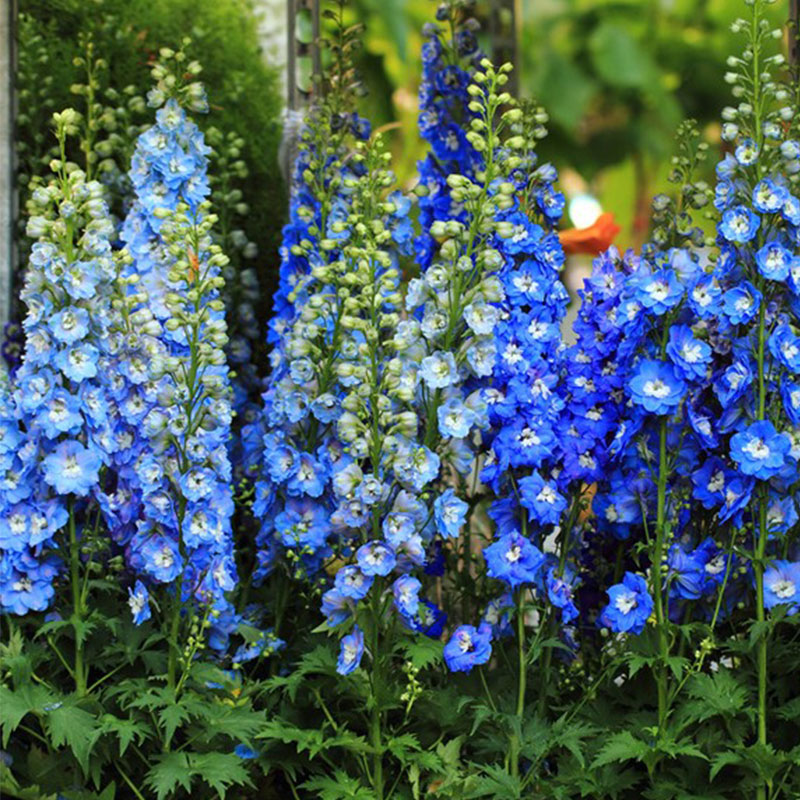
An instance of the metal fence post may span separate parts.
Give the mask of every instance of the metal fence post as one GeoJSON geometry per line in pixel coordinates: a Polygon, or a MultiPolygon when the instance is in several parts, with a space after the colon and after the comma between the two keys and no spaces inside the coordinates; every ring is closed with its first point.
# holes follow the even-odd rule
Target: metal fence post
{"type": "Polygon", "coordinates": [[[320,20],[320,0],[287,0],[287,111],[284,123],[284,129],[281,153],[281,168],[287,182],[291,183],[291,173],[296,154],[296,144],[304,111],[312,101],[318,80],[321,76],[321,53],[319,42],[321,33],[320,20]],[[298,24],[301,16],[310,16],[311,41],[302,40],[298,24]]]}
{"type": "Polygon", "coordinates": [[[509,81],[506,88],[512,96],[519,97],[519,73],[521,66],[519,58],[519,33],[518,26],[522,17],[519,7],[520,0],[490,0],[489,21],[489,32],[491,44],[492,60],[496,66],[508,62],[514,64],[514,69],[509,76],[509,81]]]}
{"type": "Polygon", "coordinates": [[[2,84],[0,91],[0,330],[9,321],[15,259],[15,223],[17,196],[14,171],[15,67],[16,45],[16,0],[0,0],[0,80],[2,84]]]}

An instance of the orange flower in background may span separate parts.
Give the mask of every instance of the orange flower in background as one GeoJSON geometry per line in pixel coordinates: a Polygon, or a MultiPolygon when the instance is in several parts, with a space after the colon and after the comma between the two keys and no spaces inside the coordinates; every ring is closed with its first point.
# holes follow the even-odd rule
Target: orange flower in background
{"type": "Polygon", "coordinates": [[[591,226],[582,229],[572,228],[559,232],[559,239],[566,254],[588,254],[595,255],[605,250],[612,244],[614,239],[621,229],[615,222],[613,213],[606,212],[601,214],[591,226]]]}

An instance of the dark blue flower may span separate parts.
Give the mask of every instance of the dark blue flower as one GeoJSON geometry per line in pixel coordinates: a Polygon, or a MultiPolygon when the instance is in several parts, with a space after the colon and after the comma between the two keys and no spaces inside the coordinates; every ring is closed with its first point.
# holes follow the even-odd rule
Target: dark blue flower
{"type": "Polygon", "coordinates": [[[604,608],[600,618],[603,625],[611,628],[614,632],[640,634],[652,612],[654,607],[645,579],[640,576],[630,572],[626,572],[622,582],[611,587],[607,591],[610,603],[604,608]]]}
{"type": "Polygon", "coordinates": [[[513,589],[523,584],[532,583],[536,580],[545,559],[540,550],[528,539],[517,532],[512,532],[502,536],[484,550],[484,556],[487,566],[487,575],[506,582],[513,589]]]}
{"type": "Polygon", "coordinates": [[[479,628],[469,625],[462,625],[457,628],[444,648],[443,653],[448,669],[453,672],[470,672],[474,666],[485,664],[489,661],[492,652],[491,639],[491,627],[484,622],[479,628]]]}

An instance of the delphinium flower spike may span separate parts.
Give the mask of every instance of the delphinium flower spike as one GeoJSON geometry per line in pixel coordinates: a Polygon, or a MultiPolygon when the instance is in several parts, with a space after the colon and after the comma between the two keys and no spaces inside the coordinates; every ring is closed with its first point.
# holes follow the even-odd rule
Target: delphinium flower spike
{"type": "MultiPolygon", "coordinates": [[[[111,424],[113,409],[102,364],[108,355],[113,283],[117,272],[110,242],[113,229],[102,185],[86,179],[84,172],[66,160],[66,139],[77,132],[79,114],[70,108],[53,116],[61,158],[52,162],[53,180],[35,191],[32,202],[38,213],[30,217],[27,231],[35,241],[21,299],[28,308],[24,323],[27,338],[24,359],[11,382],[4,382],[2,405],[2,480],[0,484],[0,606],[18,615],[47,609],[54,596],[54,581],[65,567],[69,570],[74,620],[79,625],[86,609],[81,555],[87,552],[92,560],[105,546],[92,522],[98,515],[89,513],[106,468],[112,464],[117,444],[111,424]]],[[[83,663],[81,638],[76,637],[74,675],[77,692],[86,691],[87,666],[83,663]]]]}

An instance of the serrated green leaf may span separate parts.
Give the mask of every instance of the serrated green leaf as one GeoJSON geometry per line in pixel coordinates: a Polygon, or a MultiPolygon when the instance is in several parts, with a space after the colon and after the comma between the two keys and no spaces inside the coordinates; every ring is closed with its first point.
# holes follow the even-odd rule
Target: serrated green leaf
{"type": "Polygon", "coordinates": [[[440,663],[443,657],[443,643],[439,641],[428,638],[419,638],[406,645],[405,649],[406,657],[416,668],[421,669],[425,668],[434,664],[440,663]]]}
{"type": "Polygon", "coordinates": [[[69,746],[85,775],[88,771],[89,756],[96,742],[102,734],[102,728],[96,717],[82,709],[74,706],[63,705],[48,712],[45,723],[53,746],[57,748],[65,744],[69,746]]]}
{"type": "Polygon", "coordinates": [[[483,774],[474,783],[474,788],[469,789],[462,797],[466,800],[473,798],[491,797],[495,800],[518,800],[521,796],[521,786],[519,778],[514,777],[509,774],[501,766],[490,766],[483,769],[483,774]]]}
{"type": "Polygon", "coordinates": [[[724,767],[735,765],[742,763],[742,757],[739,753],[731,751],[727,751],[717,755],[711,762],[709,774],[709,779],[713,781],[715,778],[724,767]]]}
{"type": "Polygon", "coordinates": [[[122,757],[130,744],[136,739],[137,744],[141,744],[148,736],[148,727],[142,723],[131,719],[122,719],[109,714],[102,718],[103,732],[110,732],[116,734],[119,741],[119,755],[122,757]]]}
{"type": "Polygon", "coordinates": [[[708,674],[702,673],[694,675],[688,683],[687,690],[693,701],[686,704],[685,709],[690,718],[700,722],[718,715],[730,717],[742,711],[747,707],[749,694],[747,687],[740,685],[734,675],[729,670],[720,670],[715,673],[708,674]]]}
{"type": "Polygon", "coordinates": [[[164,730],[165,736],[165,746],[168,747],[176,730],[191,719],[191,714],[182,699],[180,702],[174,702],[164,707],[159,711],[158,716],[159,723],[164,730]]]}
{"type": "Polygon", "coordinates": [[[224,798],[228,789],[232,786],[254,786],[249,778],[245,763],[233,753],[210,752],[189,754],[189,761],[193,776],[195,775],[210,787],[216,791],[220,798],[224,798]]]}
{"type": "Polygon", "coordinates": [[[301,785],[302,788],[317,792],[318,800],[374,800],[374,794],[371,789],[366,788],[356,779],[349,776],[341,770],[336,770],[332,777],[320,776],[314,777],[301,785]]]}
{"type": "Polygon", "coordinates": [[[57,702],[58,698],[37,684],[26,684],[16,690],[0,686],[0,728],[2,732],[2,743],[4,747],[8,744],[11,733],[16,729],[27,714],[33,711],[40,712],[44,707],[57,702]]]}
{"type": "Polygon", "coordinates": [[[151,788],[156,794],[157,800],[163,800],[174,793],[175,789],[179,786],[189,792],[191,788],[192,771],[186,754],[182,752],[172,752],[157,757],[157,763],[149,770],[145,779],[145,784],[151,788]]]}
{"type": "Polygon", "coordinates": [[[612,735],[606,743],[600,750],[592,765],[592,769],[616,762],[623,762],[629,760],[640,760],[650,753],[651,749],[645,742],[637,739],[628,731],[622,731],[612,735]]]}

